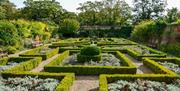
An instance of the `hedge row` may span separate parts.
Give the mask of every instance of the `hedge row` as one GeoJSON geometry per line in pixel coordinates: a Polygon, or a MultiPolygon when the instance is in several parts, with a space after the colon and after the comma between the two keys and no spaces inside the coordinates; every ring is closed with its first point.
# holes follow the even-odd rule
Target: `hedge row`
{"type": "Polygon", "coordinates": [[[70,87],[73,83],[73,82],[75,79],[75,75],[72,73],[52,73],[42,72],[38,73],[24,72],[18,72],[14,73],[8,72],[3,72],[2,76],[3,78],[16,77],[33,76],[31,77],[33,77],[37,76],[41,78],[51,78],[58,79],[60,82],[56,88],[55,91],[69,91],[70,87]]]}
{"type": "Polygon", "coordinates": [[[5,57],[7,58],[0,58],[0,65],[5,65],[9,62],[17,62],[18,63],[27,61],[31,59],[32,59],[34,58],[26,57],[27,58],[23,57],[9,57],[11,58],[5,57]]]}
{"type": "Polygon", "coordinates": [[[52,61],[47,65],[44,68],[45,71],[48,72],[72,72],[78,75],[91,75],[108,74],[113,74],[117,73],[122,74],[135,74],[137,69],[129,59],[124,56],[121,55],[124,55],[119,52],[116,52],[117,56],[119,56],[119,58],[123,61],[124,61],[125,64],[127,64],[127,66],[83,66],[79,65],[67,66],[60,66],[61,63],[64,59],[65,58],[69,56],[69,51],[66,51],[60,55],[52,61]]]}
{"type": "Polygon", "coordinates": [[[167,61],[168,62],[174,63],[180,66],[180,58],[151,58],[151,60],[158,62],[160,61],[161,62],[167,61]]]}
{"type": "Polygon", "coordinates": [[[152,51],[152,49],[147,49],[151,52],[155,54],[150,54],[142,55],[130,49],[126,49],[126,52],[131,56],[139,60],[143,60],[141,59],[145,57],[151,57],[149,58],[156,57],[161,58],[162,57],[166,57],[168,55],[158,52],[160,51],[152,51]]]}
{"type": "Polygon", "coordinates": [[[150,59],[146,58],[143,59],[143,64],[149,68],[154,72],[160,74],[164,74],[175,75],[177,74],[171,71],[165,67],[154,61],[150,59]]]}
{"type": "Polygon", "coordinates": [[[112,75],[100,75],[100,77],[99,81],[100,79],[99,83],[100,81],[99,86],[100,86],[99,91],[108,91],[108,83],[111,83],[118,80],[123,80],[132,81],[136,79],[143,79],[157,81],[170,83],[175,79],[177,79],[177,76],[169,75],[155,74],[139,74],[135,75],[125,74],[119,75],[121,74],[116,74],[112,75]]]}
{"type": "Polygon", "coordinates": [[[19,56],[26,57],[42,57],[42,60],[45,60],[57,54],[58,54],[59,50],[58,46],[57,48],[45,53],[46,54],[35,54],[33,53],[37,53],[43,48],[48,46],[43,46],[41,47],[35,48],[30,50],[30,51],[20,54],[19,56]]]}
{"type": "MultiPolygon", "coordinates": [[[[14,67],[11,68],[5,71],[6,72],[15,72],[13,73],[24,71],[29,71],[36,67],[42,62],[42,58],[38,57],[33,57],[35,58],[31,58],[30,60],[23,62],[22,62],[14,67]]],[[[27,59],[25,58],[24,58],[22,59],[27,59]]]]}

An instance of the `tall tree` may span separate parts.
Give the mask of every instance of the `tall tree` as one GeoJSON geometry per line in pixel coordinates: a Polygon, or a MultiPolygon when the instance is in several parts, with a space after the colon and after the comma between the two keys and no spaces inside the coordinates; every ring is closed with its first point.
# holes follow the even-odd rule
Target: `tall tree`
{"type": "Polygon", "coordinates": [[[82,4],[79,5],[81,6],[77,9],[81,11],[79,14],[80,21],[84,26],[84,24],[97,25],[121,25],[125,24],[128,20],[129,19],[131,18],[131,10],[129,6],[125,1],[126,0],[105,0],[101,1],[96,1],[94,2],[88,1],[82,4]]]}
{"type": "Polygon", "coordinates": [[[159,17],[162,16],[163,13],[165,9],[166,3],[166,1],[164,0],[134,0],[134,5],[133,10],[135,14],[134,15],[134,21],[137,22],[142,21],[140,20],[155,19],[159,17]]]}
{"type": "Polygon", "coordinates": [[[167,13],[168,11],[166,18],[165,16],[165,20],[169,23],[176,22],[179,18],[180,20],[180,11],[176,8],[171,8],[173,9],[168,9],[168,10],[167,13]]]}
{"type": "Polygon", "coordinates": [[[18,10],[17,10],[15,5],[8,0],[0,0],[0,19],[13,19],[17,17],[16,15],[18,10]]]}
{"type": "Polygon", "coordinates": [[[59,23],[61,17],[61,13],[62,14],[64,10],[60,4],[60,3],[54,0],[43,0],[37,1],[31,0],[27,0],[24,2],[25,6],[22,10],[23,17],[28,19],[37,20],[49,21],[53,21],[57,23],[59,23]]]}

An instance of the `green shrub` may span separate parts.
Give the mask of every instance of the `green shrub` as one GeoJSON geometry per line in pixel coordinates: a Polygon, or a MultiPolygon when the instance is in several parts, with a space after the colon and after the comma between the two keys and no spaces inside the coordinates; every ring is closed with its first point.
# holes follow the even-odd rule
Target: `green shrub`
{"type": "Polygon", "coordinates": [[[91,61],[91,60],[94,61],[101,61],[101,49],[99,47],[95,46],[88,46],[86,47],[85,47],[80,50],[80,54],[77,55],[77,60],[82,63],[84,62],[91,61]]]}
{"type": "Polygon", "coordinates": [[[160,46],[160,50],[161,50],[170,54],[174,55],[178,57],[180,57],[180,43],[176,43],[174,44],[162,45],[160,46]]]}
{"type": "Polygon", "coordinates": [[[9,46],[5,48],[5,51],[9,53],[7,54],[12,54],[16,53],[17,49],[15,47],[9,46]]]}
{"type": "Polygon", "coordinates": [[[88,46],[86,47],[85,47],[80,50],[80,54],[82,55],[91,56],[99,55],[101,53],[101,49],[99,47],[95,46],[88,46]]]}
{"type": "Polygon", "coordinates": [[[60,30],[58,31],[64,35],[71,35],[75,33],[75,31],[76,31],[80,28],[80,24],[77,20],[71,19],[64,19],[60,25],[60,30]]]}

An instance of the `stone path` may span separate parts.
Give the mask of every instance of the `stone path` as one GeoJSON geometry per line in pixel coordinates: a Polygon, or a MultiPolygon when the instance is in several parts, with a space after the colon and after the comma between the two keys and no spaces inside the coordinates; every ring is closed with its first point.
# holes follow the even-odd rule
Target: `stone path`
{"type": "Polygon", "coordinates": [[[132,60],[137,67],[138,67],[137,72],[137,74],[153,74],[153,73],[148,67],[144,66],[142,62],[137,60],[129,55],[128,54],[124,54],[130,59],[131,59],[131,62],[132,60]]]}
{"type": "Polygon", "coordinates": [[[70,91],[99,91],[99,77],[97,76],[76,76],[76,79],[70,89],[70,91]]]}
{"type": "Polygon", "coordinates": [[[46,65],[58,56],[60,54],[56,54],[56,55],[48,59],[41,62],[40,65],[32,70],[30,71],[33,72],[40,72],[44,70],[44,66],[46,65]]]}

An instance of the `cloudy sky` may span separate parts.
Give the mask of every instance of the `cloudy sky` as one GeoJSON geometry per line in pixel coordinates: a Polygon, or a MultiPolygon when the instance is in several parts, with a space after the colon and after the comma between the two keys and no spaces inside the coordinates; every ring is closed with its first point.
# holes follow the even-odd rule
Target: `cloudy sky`
{"type": "MultiPolygon", "coordinates": [[[[60,3],[63,7],[64,8],[69,11],[73,12],[77,12],[76,8],[80,5],[78,4],[81,3],[88,1],[102,1],[100,0],[55,0],[57,1],[61,2],[60,3]]],[[[168,5],[167,8],[177,7],[180,11],[180,0],[166,0],[168,5]]],[[[19,8],[23,7],[24,6],[23,2],[26,0],[9,0],[12,2],[19,8]]],[[[132,5],[132,0],[124,0],[130,5],[132,5]]]]}

